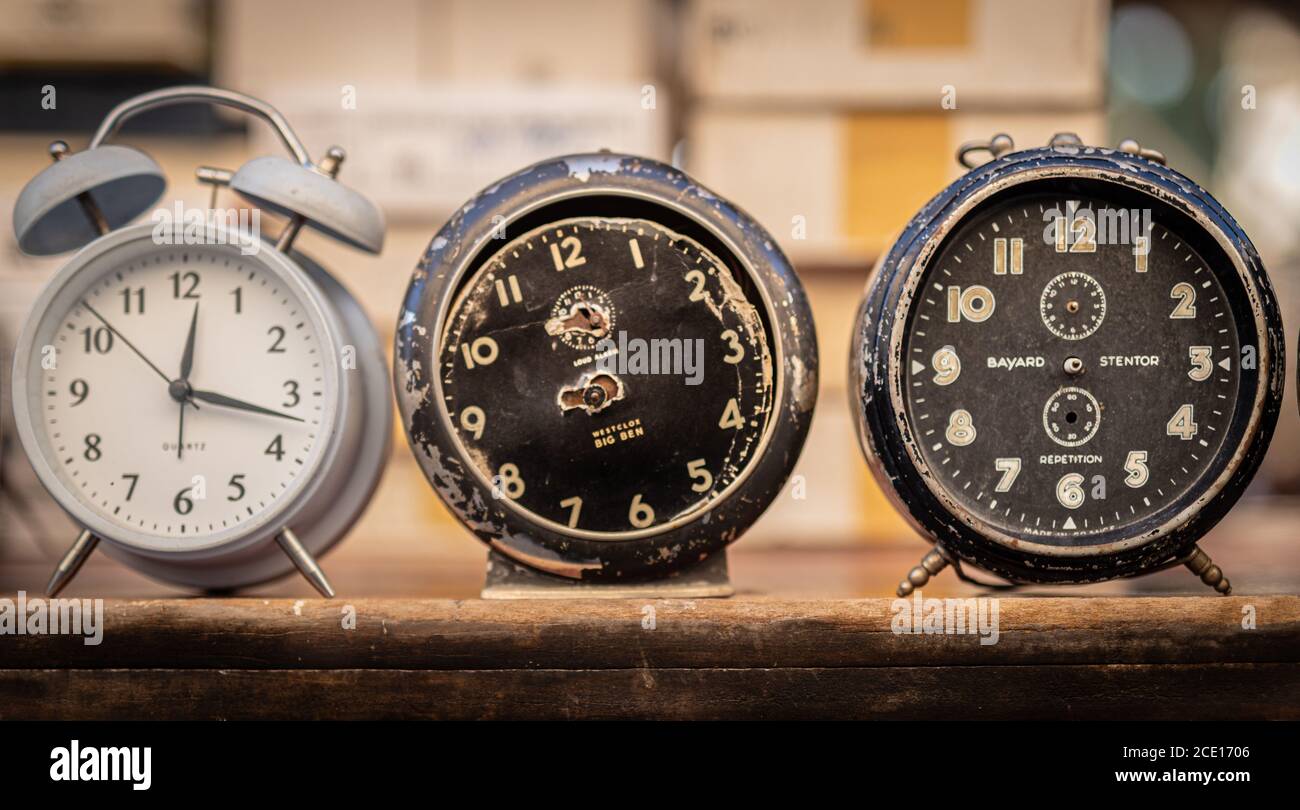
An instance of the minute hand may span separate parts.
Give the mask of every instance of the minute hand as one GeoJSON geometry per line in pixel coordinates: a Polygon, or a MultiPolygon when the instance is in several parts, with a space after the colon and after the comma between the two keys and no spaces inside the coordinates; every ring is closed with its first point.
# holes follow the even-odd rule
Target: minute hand
{"type": "Polygon", "coordinates": [[[305,420],[295,416],[265,408],[214,392],[193,390],[190,395],[195,399],[215,405],[270,416],[301,422],[305,420]]]}

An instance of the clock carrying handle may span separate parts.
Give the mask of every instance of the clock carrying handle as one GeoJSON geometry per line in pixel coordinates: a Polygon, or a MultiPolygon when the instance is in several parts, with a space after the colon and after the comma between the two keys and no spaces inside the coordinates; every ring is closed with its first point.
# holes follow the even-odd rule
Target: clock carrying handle
{"type": "Polygon", "coordinates": [[[286,148],[302,166],[310,168],[314,165],[305,147],[285,118],[272,106],[256,98],[237,92],[203,86],[191,85],[163,89],[139,95],[120,104],[110,111],[99,126],[88,147],[93,149],[114,135],[127,120],[145,111],[178,104],[199,103],[232,108],[262,119],[272,127],[286,148]]]}

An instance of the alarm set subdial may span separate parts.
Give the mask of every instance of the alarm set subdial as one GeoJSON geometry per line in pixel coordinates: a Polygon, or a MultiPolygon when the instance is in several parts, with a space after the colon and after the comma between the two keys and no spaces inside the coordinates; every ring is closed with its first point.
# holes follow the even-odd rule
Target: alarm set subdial
{"type": "Polygon", "coordinates": [[[1040,313],[1043,323],[1052,334],[1065,340],[1076,341],[1089,337],[1101,327],[1106,315],[1106,296],[1101,284],[1092,276],[1087,273],[1076,271],[1066,271],[1052,278],[1045,286],[1040,299],[1040,313]]]}

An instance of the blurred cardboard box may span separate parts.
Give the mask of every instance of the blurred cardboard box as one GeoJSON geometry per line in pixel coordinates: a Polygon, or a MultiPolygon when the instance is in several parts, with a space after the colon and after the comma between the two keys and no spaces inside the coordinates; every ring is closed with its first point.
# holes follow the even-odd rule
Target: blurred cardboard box
{"type": "Polygon", "coordinates": [[[368,5],[339,0],[317,0],[309,4],[263,2],[259,0],[226,0],[217,9],[216,82],[258,96],[272,87],[298,84],[356,87],[364,93],[416,82],[515,82],[533,84],[552,82],[647,82],[654,79],[671,19],[669,4],[663,0],[550,0],[540,3],[511,0],[390,0],[368,5]]]}
{"type": "Polygon", "coordinates": [[[955,160],[956,148],[968,141],[985,140],[1002,131],[1012,136],[1018,148],[1045,146],[1055,132],[1076,132],[1086,143],[1109,145],[1103,112],[977,114],[961,112],[751,112],[705,109],[690,117],[687,139],[687,170],[707,186],[737,203],[770,230],[797,265],[867,267],[887,246],[892,237],[925,202],[966,171],[955,160]]]}
{"type": "Polygon", "coordinates": [[[1107,2],[1098,0],[819,0],[795,3],[784,0],[692,0],[686,17],[684,55],[690,92],[707,101],[937,108],[948,87],[954,88],[958,110],[1035,106],[1094,107],[1103,101],[1107,2]]]}
{"type": "Polygon", "coordinates": [[[22,64],[56,65],[63,67],[80,64],[119,65],[165,65],[197,73],[205,69],[208,59],[206,11],[203,5],[189,0],[136,0],[126,3],[115,0],[0,0],[0,60],[7,66],[22,64]]]}
{"type": "MultiPolygon", "coordinates": [[[[354,107],[338,88],[281,85],[267,93],[316,157],[332,144],[343,145],[349,155],[340,179],[380,203],[392,222],[437,223],[490,183],[547,157],[606,149],[667,160],[670,150],[667,97],[646,93],[640,84],[544,85],[441,83],[389,87],[356,94],[354,107]]],[[[276,151],[281,149],[268,128],[254,129],[254,150],[276,151]]]]}

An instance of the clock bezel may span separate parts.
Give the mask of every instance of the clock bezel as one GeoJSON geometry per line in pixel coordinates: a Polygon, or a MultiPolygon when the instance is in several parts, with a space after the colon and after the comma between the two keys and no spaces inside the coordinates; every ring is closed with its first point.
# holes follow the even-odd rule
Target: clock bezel
{"type": "Polygon", "coordinates": [[[854,403],[858,433],[878,482],[912,524],[948,553],[1013,581],[1042,582],[1096,581],[1140,573],[1183,554],[1226,513],[1243,492],[1260,463],[1275,424],[1281,397],[1282,352],[1279,317],[1273,293],[1256,251],[1234,220],[1209,194],[1183,175],[1143,158],[1110,149],[1068,147],[1025,150],[991,161],[955,182],[924,206],[873,271],[858,318],[853,347],[854,403]],[[1054,180],[1088,180],[1120,186],[1164,204],[1202,229],[1230,260],[1248,300],[1258,343],[1257,383],[1246,425],[1223,469],[1207,487],[1200,478],[1190,491],[1197,496],[1157,525],[1110,543],[1068,547],[1047,545],[999,531],[971,513],[945,492],[909,437],[901,356],[914,293],[944,240],[985,202],[1018,187],[1054,180]]]}
{"type": "Polygon", "coordinates": [[[26,321],[15,350],[13,378],[13,405],[18,433],[23,446],[42,485],[76,523],[104,541],[134,555],[161,560],[205,559],[242,550],[267,540],[284,527],[309,503],[339,451],[340,415],[348,412],[348,387],[341,384],[336,332],[316,295],[291,260],[267,244],[258,243],[256,251],[245,255],[239,248],[252,244],[237,232],[215,225],[214,239],[193,248],[233,251],[244,262],[252,261],[281,281],[303,308],[319,336],[325,391],[334,393],[326,397],[321,419],[320,452],[295,477],[288,490],[253,518],[218,532],[204,534],[202,543],[195,543],[196,534],[172,539],[130,529],[101,516],[98,510],[73,492],[51,462],[46,440],[34,426],[32,396],[39,396],[42,385],[32,386],[29,378],[37,339],[51,314],[51,307],[88,270],[95,277],[78,288],[88,289],[113,268],[99,270],[96,266],[118,251],[131,251],[132,256],[187,247],[155,243],[153,224],[143,223],[114,230],[78,250],[44,287],[26,321]]]}
{"type": "MultiPolygon", "coordinates": [[[[676,169],[652,160],[606,152],[546,160],[495,183],[461,208],[435,236],[415,272],[398,321],[393,379],[408,439],[430,483],[449,509],[483,542],[516,561],[551,574],[581,580],[654,578],[698,562],[734,541],[765,510],[783,486],[803,446],[816,397],[816,342],[806,297],[787,259],[770,235],[744,213],[676,169]],[[494,497],[478,468],[465,460],[450,416],[442,404],[440,381],[423,370],[438,368],[440,341],[457,292],[484,260],[500,250],[494,236],[522,224],[520,236],[538,224],[581,216],[618,216],[600,208],[611,200],[658,209],[688,220],[725,248],[725,255],[710,249],[724,266],[743,271],[759,294],[773,362],[773,406],[759,448],[729,492],[671,522],[623,533],[588,533],[538,522],[494,497]]],[[[654,217],[635,214],[668,229],[679,230],[654,217]]]]}

